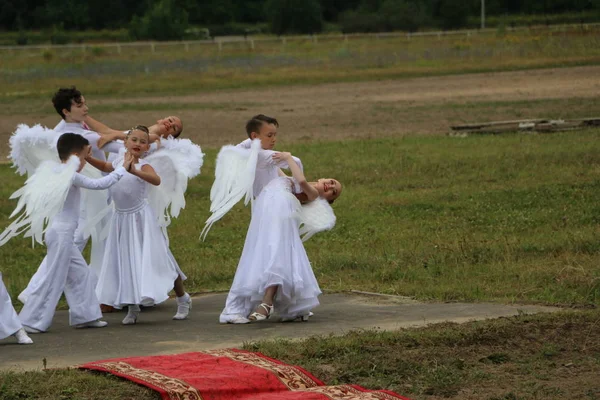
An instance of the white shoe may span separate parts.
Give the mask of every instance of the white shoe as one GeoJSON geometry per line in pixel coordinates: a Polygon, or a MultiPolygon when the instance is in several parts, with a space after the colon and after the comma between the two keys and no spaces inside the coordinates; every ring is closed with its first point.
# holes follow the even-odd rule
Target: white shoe
{"type": "Polygon", "coordinates": [[[34,328],[27,326],[24,325],[23,328],[24,329],[26,333],[33,334],[44,333],[44,331],[34,328]]]}
{"type": "Polygon", "coordinates": [[[136,324],[138,316],[139,316],[141,310],[139,305],[130,305],[128,308],[128,313],[124,319],[122,320],[122,324],[125,325],[131,325],[136,324]]]}
{"type": "Polygon", "coordinates": [[[187,294],[181,297],[182,301],[178,296],[177,301],[178,306],[176,315],[173,318],[173,320],[183,320],[187,319],[190,309],[191,311],[192,305],[192,298],[186,293],[187,294]]]}
{"type": "Polygon", "coordinates": [[[300,321],[305,322],[309,320],[309,317],[311,317],[315,314],[313,312],[309,312],[308,314],[299,315],[288,317],[282,317],[279,322],[289,322],[300,321]]]}
{"type": "Polygon", "coordinates": [[[13,336],[15,336],[19,344],[25,345],[29,344],[33,344],[33,343],[32,339],[28,336],[23,327],[16,332],[13,336]]]}
{"type": "Polygon", "coordinates": [[[264,314],[254,311],[256,312],[251,313],[249,317],[247,318],[251,321],[263,321],[269,319],[273,312],[275,306],[264,303],[262,303],[256,308],[260,307],[264,310],[266,314],[264,314]]]}
{"type": "Polygon", "coordinates": [[[93,328],[102,328],[107,326],[109,322],[98,320],[94,320],[96,321],[92,321],[76,325],[76,329],[93,328]]]}
{"type": "Polygon", "coordinates": [[[219,322],[222,324],[246,324],[251,323],[249,319],[239,314],[221,314],[219,318],[219,322]]]}

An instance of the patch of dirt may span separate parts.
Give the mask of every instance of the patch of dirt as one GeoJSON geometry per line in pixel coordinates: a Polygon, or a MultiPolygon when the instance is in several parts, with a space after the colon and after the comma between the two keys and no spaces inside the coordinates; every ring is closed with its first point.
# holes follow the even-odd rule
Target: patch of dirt
{"type": "MultiPolygon", "coordinates": [[[[504,101],[521,101],[545,99],[588,99],[596,97],[600,89],[600,66],[430,77],[380,81],[266,88],[247,90],[228,90],[175,97],[162,96],[142,98],[88,99],[91,114],[113,128],[124,129],[139,123],[150,125],[157,119],[169,114],[180,116],[184,122],[184,135],[206,148],[216,148],[228,143],[237,143],[245,138],[244,123],[253,115],[262,113],[274,116],[280,121],[279,148],[289,143],[317,140],[338,140],[346,138],[369,138],[413,134],[439,134],[448,132],[450,125],[458,123],[531,118],[557,118],[564,107],[557,103],[552,111],[545,104],[523,107],[495,107],[491,105],[483,110],[474,110],[468,107],[456,107],[457,104],[504,101]],[[165,111],[137,111],[94,113],[94,104],[130,105],[141,102],[171,104],[165,111]]],[[[40,123],[52,128],[59,120],[50,105],[46,113],[18,114],[3,117],[0,123],[0,142],[5,143],[18,123],[40,123]]],[[[3,159],[8,152],[8,146],[3,145],[0,152],[3,159]]]]}

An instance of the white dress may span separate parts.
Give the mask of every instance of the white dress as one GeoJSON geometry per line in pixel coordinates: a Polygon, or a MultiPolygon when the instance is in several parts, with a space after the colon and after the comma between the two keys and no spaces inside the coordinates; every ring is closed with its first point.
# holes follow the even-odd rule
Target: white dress
{"type": "MultiPolygon", "coordinates": [[[[110,225],[103,259],[100,266],[91,265],[99,275],[96,291],[99,301],[103,304],[111,305],[119,308],[126,305],[139,304],[147,305],[160,303],[168,299],[168,294],[173,288],[174,282],[178,275],[185,279],[170,250],[167,241],[147,200],[149,183],[131,174],[126,174],[119,183],[110,188],[110,192],[115,208],[110,225]]],[[[141,169],[147,162],[141,159],[135,168],[141,169]]],[[[121,158],[112,162],[115,166],[122,163],[121,158]]]]}
{"type": "Polygon", "coordinates": [[[22,326],[17,314],[13,307],[10,297],[2,279],[2,275],[0,272],[0,339],[3,339],[16,333],[22,326]]]}
{"type": "Polygon", "coordinates": [[[274,309],[283,319],[306,314],[319,304],[318,297],[321,293],[300,237],[298,223],[293,214],[302,207],[293,193],[293,183],[289,178],[279,177],[267,183],[253,205],[252,218],[247,234],[242,255],[239,262],[223,315],[237,314],[247,317],[261,302],[266,289],[271,286],[279,286],[274,301],[274,309]]]}

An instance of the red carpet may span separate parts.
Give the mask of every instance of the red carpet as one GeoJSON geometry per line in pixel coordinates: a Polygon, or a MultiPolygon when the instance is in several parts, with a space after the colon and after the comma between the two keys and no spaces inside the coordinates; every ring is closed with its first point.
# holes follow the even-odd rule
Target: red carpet
{"type": "Polygon", "coordinates": [[[78,368],[107,372],[146,386],[159,392],[163,399],[192,400],[232,400],[245,399],[268,400],[278,399],[285,400],[325,400],[330,399],[359,400],[409,400],[390,391],[370,391],[355,385],[326,386],[320,381],[302,368],[288,365],[260,354],[233,349],[225,349],[163,356],[135,357],[105,360],[84,364],[78,368]]]}

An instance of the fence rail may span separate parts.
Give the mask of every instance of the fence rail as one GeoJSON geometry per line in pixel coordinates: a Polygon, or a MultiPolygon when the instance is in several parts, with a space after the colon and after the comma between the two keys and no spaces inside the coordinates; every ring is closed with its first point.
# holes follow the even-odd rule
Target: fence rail
{"type": "MultiPolygon", "coordinates": [[[[241,36],[231,36],[217,37],[207,40],[159,41],[145,41],[106,43],[56,44],[11,46],[0,46],[0,50],[8,50],[13,51],[39,49],[47,50],[52,49],[80,49],[84,51],[88,48],[116,48],[119,54],[123,48],[132,47],[150,47],[151,51],[155,52],[157,46],[183,46],[187,52],[190,45],[217,45],[220,50],[225,43],[248,43],[252,49],[255,42],[280,42],[285,45],[287,41],[304,40],[315,42],[327,40],[343,40],[367,38],[377,39],[382,38],[405,38],[409,39],[419,37],[468,36],[494,33],[498,32],[498,28],[487,28],[485,29],[478,29],[443,31],[411,32],[354,33],[346,34],[299,35],[263,37],[241,36]]],[[[564,32],[577,29],[586,30],[600,28],[600,23],[584,23],[578,24],[544,25],[525,27],[506,27],[506,32],[529,31],[564,32]]]]}

